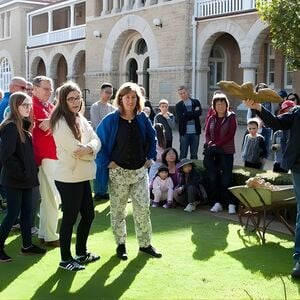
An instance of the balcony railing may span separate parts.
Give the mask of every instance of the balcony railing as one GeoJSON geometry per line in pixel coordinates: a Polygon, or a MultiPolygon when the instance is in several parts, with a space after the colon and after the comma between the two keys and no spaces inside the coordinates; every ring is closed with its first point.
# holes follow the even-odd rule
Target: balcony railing
{"type": "Polygon", "coordinates": [[[32,36],[29,36],[27,42],[28,47],[34,47],[42,45],[52,44],[69,41],[72,40],[76,40],[85,38],[85,31],[86,25],[82,25],[78,26],[45,33],[32,36]]]}
{"type": "Polygon", "coordinates": [[[195,0],[197,1],[196,5],[196,9],[195,16],[200,18],[203,17],[207,17],[220,15],[232,13],[240,12],[252,9],[255,9],[255,0],[195,0]]]}

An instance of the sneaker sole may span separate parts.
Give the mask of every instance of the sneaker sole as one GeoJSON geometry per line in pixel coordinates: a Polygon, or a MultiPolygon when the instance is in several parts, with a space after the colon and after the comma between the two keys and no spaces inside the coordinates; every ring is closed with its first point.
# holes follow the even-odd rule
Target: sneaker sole
{"type": "Polygon", "coordinates": [[[12,261],[11,257],[10,259],[2,260],[0,260],[0,263],[5,263],[12,262],[12,261]]]}

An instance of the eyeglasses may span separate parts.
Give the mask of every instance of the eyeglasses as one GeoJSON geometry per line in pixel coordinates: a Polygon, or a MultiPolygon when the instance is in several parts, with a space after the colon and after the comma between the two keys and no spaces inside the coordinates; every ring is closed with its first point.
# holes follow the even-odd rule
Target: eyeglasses
{"type": "Polygon", "coordinates": [[[75,103],[75,101],[80,101],[83,99],[80,97],[70,97],[66,99],[67,101],[71,103],[75,103]]]}
{"type": "Polygon", "coordinates": [[[22,103],[21,106],[26,109],[31,109],[33,104],[31,103],[22,103]]]}
{"type": "Polygon", "coordinates": [[[286,99],[288,100],[295,101],[297,99],[294,97],[290,98],[286,99]]]}
{"type": "Polygon", "coordinates": [[[24,86],[17,84],[13,84],[16,86],[20,87],[23,91],[28,89],[25,87],[27,86],[24,86]]]}

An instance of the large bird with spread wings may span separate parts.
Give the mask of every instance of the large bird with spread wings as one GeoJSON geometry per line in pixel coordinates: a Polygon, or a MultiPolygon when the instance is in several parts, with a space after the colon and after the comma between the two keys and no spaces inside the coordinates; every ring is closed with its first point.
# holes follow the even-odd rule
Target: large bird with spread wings
{"type": "Polygon", "coordinates": [[[232,96],[239,98],[241,100],[253,99],[256,102],[271,102],[278,103],[282,102],[282,98],[273,90],[269,88],[265,88],[261,89],[257,92],[254,91],[253,83],[249,82],[244,83],[241,85],[239,85],[233,81],[221,81],[217,83],[219,84],[218,85],[223,92],[227,92],[232,96]]]}

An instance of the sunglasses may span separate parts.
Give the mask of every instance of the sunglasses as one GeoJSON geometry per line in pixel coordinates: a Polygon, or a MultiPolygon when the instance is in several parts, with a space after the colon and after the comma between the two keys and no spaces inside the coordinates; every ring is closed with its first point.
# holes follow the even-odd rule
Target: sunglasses
{"type": "Polygon", "coordinates": [[[20,87],[23,91],[28,89],[25,87],[27,86],[24,86],[17,84],[13,84],[16,86],[20,87]]]}

